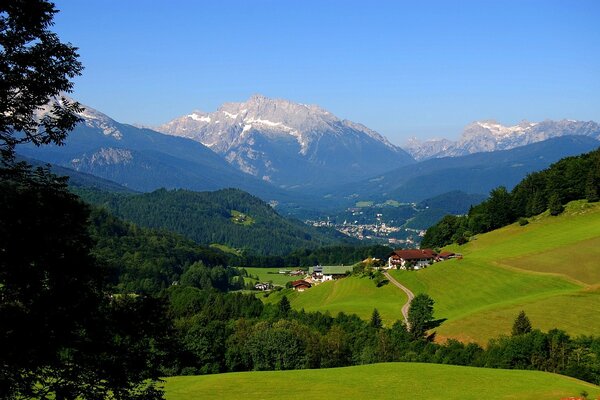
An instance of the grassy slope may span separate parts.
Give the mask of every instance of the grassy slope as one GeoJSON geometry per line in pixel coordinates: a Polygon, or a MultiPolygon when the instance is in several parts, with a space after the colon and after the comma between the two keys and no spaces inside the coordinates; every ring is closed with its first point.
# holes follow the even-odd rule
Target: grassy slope
{"type": "Polygon", "coordinates": [[[290,289],[274,293],[264,301],[271,302],[278,302],[282,296],[286,295],[295,309],[304,309],[308,311],[329,311],[333,316],[339,312],[354,313],[365,319],[370,318],[374,308],[377,308],[385,324],[389,325],[402,317],[401,310],[402,306],[407,300],[406,296],[401,290],[390,284],[377,288],[372,280],[366,278],[349,277],[340,280],[325,282],[302,293],[296,292],[290,289]]]}
{"type": "MultiPolygon", "coordinates": [[[[245,267],[244,269],[252,276],[258,276],[260,282],[267,282],[272,281],[274,285],[279,285],[284,286],[288,282],[297,280],[303,278],[303,276],[292,276],[278,273],[280,269],[294,270],[297,268],[257,268],[245,267]]],[[[257,282],[253,279],[245,278],[252,282],[257,282]]]]}
{"type": "Polygon", "coordinates": [[[600,204],[589,205],[584,202],[575,202],[570,204],[564,215],[557,217],[542,216],[535,219],[528,225],[522,227],[515,224],[480,236],[469,244],[455,250],[463,253],[466,258],[438,264],[426,270],[416,272],[394,271],[395,277],[416,292],[428,292],[436,302],[436,317],[449,319],[437,330],[440,337],[453,337],[485,343],[487,339],[509,331],[515,316],[521,309],[525,310],[535,326],[544,329],[557,327],[573,334],[598,334],[600,330],[600,319],[596,318],[600,310],[600,265],[597,246],[600,235],[600,204]]]}
{"type": "Polygon", "coordinates": [[[337,398],[342,399],[397,399],[401,398],[420,399],[479,399],[483,398],[504,399],[558,399],[563,397],[579,395],[582,391],[587,391],[592,399],[600,395],[600,387],[559,375],[534,371],[502,370],[430,364],[406,363],[389,363],[333,369],[234,373],[200,376],[189,376],[168,378],[165,387],[168,400],[199,399],[261,399],[274,398],[308,400],[337,398]]]}

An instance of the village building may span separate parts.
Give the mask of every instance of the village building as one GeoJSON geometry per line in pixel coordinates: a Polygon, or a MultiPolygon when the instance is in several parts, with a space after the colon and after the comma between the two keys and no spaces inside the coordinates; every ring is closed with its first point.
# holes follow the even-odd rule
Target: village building
{"type": "Polygon", "coordinates": [[[438,255],[433,249],[407,249],[405,250],[396,250],[389,256],[388,261],[387,269],[413,269],[418,270],[426,267],[430,265],[435,261],[438,260],[438,255]]]}
{"type": "Polygon", "coordinates": [[[297,280],[290,283],[293,289],[299,292],[302,292],[307,289],[311,287],[311,284],[308,282],[304,280],[297,280]]]}
{"type": "Polygon", "coordinates": [[[352,270],[354,266],[323,266],[317,265],[317,266],[309,268],[309,273],[313,280],[322,282],[340,279],[348,275],[352,270]]]}
{"type": "Polygon", "coordinates": [[[256,283],[254,287],[257,291],[258,290],[264,291],[272,289],[272,287],[271,283],[265,282],[267,283],[262,283],[258,282],[260,283],[256,283]]]}

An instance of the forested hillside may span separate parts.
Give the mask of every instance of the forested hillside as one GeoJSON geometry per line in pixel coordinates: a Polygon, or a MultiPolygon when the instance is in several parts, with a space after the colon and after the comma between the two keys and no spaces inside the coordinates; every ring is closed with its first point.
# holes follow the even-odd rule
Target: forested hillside
{"type": "Polygon", "coordinates": [[[283,218],[263,201],[245,192],[234,189],[228,189],[211,192],[195,192],[184,190],[169,191],[162,189],[154,192],[136,195],[122,195],[94,190],[77,190],[78,194],[88,202],[106,207],[111,213],[145,227],[166,229],[183,235],[198,243],[206,245],[215,244],[226,245],[243,253],[266,256],[284,255],[296,249],[312,248],[343,243],[352,243],[356,241],[332,229],[313,228],[299,221],[283,218]]]}
{"type": "Polygon", "coordinates": [[[464,243],[474,234],[487,232],[510,224],[518,220],[522,224],[527,224],[526,218],[536,215],[548,210],[551,215],[559,215],[563,209],[563,205],[570,201],[581,199],[586,199],[591,202],[597,202],[600,198],[600,149],[578,156],[565,158],[553,164],[548,168],[539,172],[529,174],[509,192],[505,187],[499,187],[491,191],[490,196],[487,200],[476,206],[471,208],[467,216],[458,216],[448,215],[435,225],[429,228],[422,242],[422,247],[440,247],[455,242],[464,243]]]}

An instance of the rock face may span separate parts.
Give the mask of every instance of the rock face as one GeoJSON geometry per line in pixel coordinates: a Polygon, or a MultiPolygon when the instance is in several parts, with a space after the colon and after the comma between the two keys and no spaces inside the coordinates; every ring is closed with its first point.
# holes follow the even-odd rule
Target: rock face
{"type": "MultiPolygon", "coordinates": [[[[68,136],[63,147],[51,145],[38,147],[30,144],[18,146],[16,151],[21,155],[111,180],[131,189],[139,191],[150,191],[160,188],[185,188],[195,190],[213,190],[231,187],[244,189],[268,200],[276,198],[280,190],[233,167],[220,156],[198,142],[120,123],[91,107],[85,106],[85,110],[80,115],[82,120],[68,136]]],[[[41,115],[48,111],[47,107],[40,110],[41,115]]]]}
{"type": "Polygon", "coordinates": [[[466,127],[460,139],[455,142],[445,139],[434,139],[423,142],[416,139],[411,139],[405,148],[416,160],[422,160],[431,158],[452,157],[481,152],[488,152],[500,150],[506,150],[562,136],[574,136],[581,135],[600,140],[600,125],[592,121],[586,122],[582,121],[566,120],[555,121],[547,120],[537,123],[524,121],[514,126],[504,126],[492,120],[474,122],[466,127]]]}
{"type": "Polygon", "coordinates": [[[360,124],[340,119],[318,106],[299,104],[284,100],[255,95],[243,103],[225,103],[216,112],[208,113],[197,111],[173,120],[157,128],[160,132],[192,139],[198,141],[224,157],[228,162],[240,170],[282,187],[302,187],[360,179],[413,162],[412,157],[376,132],[360,124]]]}

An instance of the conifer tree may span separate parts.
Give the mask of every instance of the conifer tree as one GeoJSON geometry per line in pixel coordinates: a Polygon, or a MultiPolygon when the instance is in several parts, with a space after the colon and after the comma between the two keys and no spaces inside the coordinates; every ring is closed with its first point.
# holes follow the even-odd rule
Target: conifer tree
{"type": "Polygon", "coordinates": [[[382,327],[383,326],[381,317],[377,309],[375,307],[374,309],[371,318],[370,325],[373,327],[378,329],[382,327]]]}
{"type": "Polygon", "coordinates": [[[561,202],[560,197],[557,193],[553,193],[550,197],[548,203],[548,207],[549,211],[552,216],[556,216],[560,214],[564,211],[564,208],[561,202]]]}
{"type": "Polygon", "coordinates": [[[531,332],[532,328],[530,321],[523,310],[518,314],[518,315],[514,322],[512,329],[512,336],[516,336],[525,334],[531,332]]]}

